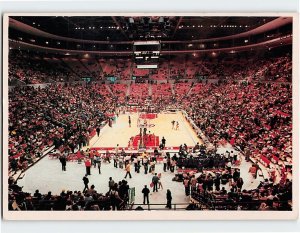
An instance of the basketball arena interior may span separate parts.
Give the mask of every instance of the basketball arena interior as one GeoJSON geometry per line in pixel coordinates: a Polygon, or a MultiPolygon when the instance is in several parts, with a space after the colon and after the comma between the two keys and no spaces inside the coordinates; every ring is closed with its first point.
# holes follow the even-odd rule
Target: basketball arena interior
{"type": "Polygon", "coordinates": [[[292,59],[293,23],[292,17],[264,17],[128,16],[9,16],[8,96],[8,175],[8,208],[12,211],[156,211],[217,210],[240,211],[293,211],[292,184],[293,180],[292,131],[292,59]]]}

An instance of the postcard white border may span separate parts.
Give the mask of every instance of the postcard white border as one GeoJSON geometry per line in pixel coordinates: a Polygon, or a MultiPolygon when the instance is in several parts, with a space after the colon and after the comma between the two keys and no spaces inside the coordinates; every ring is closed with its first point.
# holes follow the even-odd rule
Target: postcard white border
{"type": "MultiPolygon", "coordinates": [[[[283,12],[269,13],[204,13],[131,13],[45,13],[22,13],[5,13],[3,17],[3,77],[8,77],[8,53],[9,49],[8,38],[8,17],[11,16],[145,16],[238,16],[254,17],[265,16],[280,16],[293,17],[293,87],[293,210],[280,212],[278,211],[98,211],[81,211],[77,212],[57,211],[37,211],[27,212],[19,211],[8,211],[8,158],[7,154],[3,153],[3,213],[4,220],[294,220],[298,218],[299,200],[299,177],[298,179],[299,171],[299,129],[298,131],[299,122],[299,107],[299,17],[297,13],[287,13],[283,12]]],[[[8,78],[3,78],[3,152],[8,152],[8,78]]]]}

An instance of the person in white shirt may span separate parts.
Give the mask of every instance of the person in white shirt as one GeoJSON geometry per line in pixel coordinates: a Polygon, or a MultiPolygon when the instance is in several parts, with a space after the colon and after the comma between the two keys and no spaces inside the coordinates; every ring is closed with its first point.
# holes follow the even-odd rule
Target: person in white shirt
{"type": "Polygon", "coordinates": [[[118,143],[115,149],[116,156],[117,154],[118,156],[119,150],[119,145],[118,143]]]}
{"type": "Polygon", "coordinates": [[[166,172],[167,164],[167,157],[164,157],[163,160],[163,168],[164,172],[166,172]]]}
{"type": "Polygon", "coordinates": [[[124,157],[120,156],[119,159],[119,168],[123,169],[124,159],[124,157]]]}
{"type": "Polygon", "coordinates": [[[143,159],[144,173],[145,174],[149,173],[148,172],[148,161],[147,157],[144,157],[143,159]]]}
{"type": "Polygon", "coordinates": [[[138,169],[138,162],[136,157],[134,157],[133,162],[135,170],[136,173],[138,169]]]}
{"type": "Polygon", "coordinates": [[[129,163],[130,161],[131,157],[128,153],[125,158],[125,163],[129,163]]]}

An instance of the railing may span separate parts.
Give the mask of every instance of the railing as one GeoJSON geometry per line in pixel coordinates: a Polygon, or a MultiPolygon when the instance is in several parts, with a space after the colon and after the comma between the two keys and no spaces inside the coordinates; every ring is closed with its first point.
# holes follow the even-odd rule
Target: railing
{"type": "MultiPolygon", "coordinates": [[[[156,210],[170,210],[170,209],[166,207],[166,203],[162,204],[142,204],[132,203],[132,204],[129,208],[128,206],[128,210],[149,210],[147,211],[156,210]]],[[[186,208],[192,203],[172,203],[171,205],[171,209],[174,210],[186,210],[186,208]]],[[[202,208],[198,206],[198,209],[200,209],[202,208]]]]}
{"type": "MultiPolygon", "coordinates": [[[[196,192],[192,192],[191,198],[195,201],[193,202],[198,202],[203,206],[207,205],[207,209],[212,210],[258,210],[263,202],[266,202],[266,200],[256,199],[251,200],[247,201],[236,200],[228,201],[228,195],[216,195],[205,191],[200,193],[196,192]]],[[[286,206],[287,202],[285,201],[278,201],[279,206],[286,206]]]]}

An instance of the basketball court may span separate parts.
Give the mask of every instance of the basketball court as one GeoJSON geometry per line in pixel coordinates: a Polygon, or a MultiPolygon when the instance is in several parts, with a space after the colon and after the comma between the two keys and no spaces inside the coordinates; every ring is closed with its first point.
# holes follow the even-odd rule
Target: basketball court
{"type": "Polygon", "coordinates": [[[147,134],[151,135],[150,141],[146,147],[147,150],[151,150],[160,145],[163,136],[166,140],[166,149],[173,150],[178,149],[180,145],[185,143],[187,146],[192,147],[196,145],[196,143],[202,144],[202,141],[197,136],[195,132],[180,111],[172,113],[146,114],[130,113],[120,115],[112,125],[112,127],[106,125],[101,129],[100,136],[95,135],[90,141],[89,146],[92,149],[96,149],[103,150],[115,148],[119,143],[119,147],[127,150],[131,148],[137,149],[137,145],[130,145],[130,139],[139,136],[140,132],[140,128],[147,128],[147,134]],[[180,123],[177,131],[176,129],[176,122],[180,123]],[[131,119],[131,127],[129,127],[129,115],[131,119]],[[172,129],[172,121],[175,121],[174,129],[172,129]]]}

